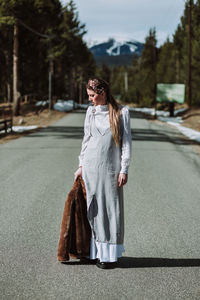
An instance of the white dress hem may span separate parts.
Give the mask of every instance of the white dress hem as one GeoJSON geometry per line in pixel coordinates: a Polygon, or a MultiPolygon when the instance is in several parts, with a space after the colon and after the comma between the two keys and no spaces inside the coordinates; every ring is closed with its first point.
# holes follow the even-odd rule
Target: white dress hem
{"type": "Polygon", "coordinates": [[[119,257],[121,257],[123,252],[125,252],[125,249],[123,244],[112,244],[103,242],[99,242],[95,241],[93,237],[91,238],[90,247],[90,259],[99,259],[101,263],[102,262],[115,262],[117,261],[119,257]]]}

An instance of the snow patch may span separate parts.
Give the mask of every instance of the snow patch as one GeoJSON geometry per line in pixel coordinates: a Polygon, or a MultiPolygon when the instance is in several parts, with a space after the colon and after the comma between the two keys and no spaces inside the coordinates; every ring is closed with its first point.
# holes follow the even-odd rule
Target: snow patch
{"type": "Polygon", "coordinates": [[[194,140],[200,143],[200,132],[197,131],[187,127],[185,127],[177,123],[168,121],[167,123],[174,126],[183,134],[188,137],[192,140],[194,140]]]}
{"type": "Polygon", "coordinates": [[[38,126],[34,125],[31,125],[27,126],[13,126],[12,129],[14,132],[23,132],[28,130],[32,130],[38,128],[38,126]]]}
{"type": "Polygon", "coordinates": [[[48,105],[49,104],[49,100],[45,100],[47,101],[37,101],[35,105],[36,106],[44,106],[44,107],[48,105]]]}
{"type": "MultiPolygon", "coordinates": [[[[176,127],[181,133],[189,138],[198,142],[200,142],[200,132],[184,126],[180,125],[183,121],[181,117],[171,117],[170,118],[169,113],[168,111],[156,110],[156,112],[154,108],[137,108],[129,107],[129,110],[132,111],[137,111],[149,114],[150,115],[155,116],[155,112],[158,117],[156,118],[159,120],[167,123],[176,127]]],[[[183,108],[174,111],[174,115],[176,116],[178,113],[186,111],[188,109],[183,108]]]]}
{"type": "MultiPolygon", "coordinates": [[[[27,126],[12,126],[12,131],[14,132],[21,133],[26,131],[31,130],[38,128],[38,126],[34,125],[31,125],[27,126]]],[[[9,128],[8,127],[7,132],[11,132],[11,128],[9,128]]],[[[2,130],[0,133],[1,134],[5,133],[5,130],[2,130]]]]}
{"type": "Polygon", "coordinates": [[[116,56],[121,54],[121,47],[125,45],[128,46],[131,53],[135,52],[135,51],[137,48],[137,46],[132,44],[131,42],[117,41],[114,40],[113,45],[108,49],[105,51],[111,56],[116,56]]]}
{"type": "Polygon", "coordinates": [[[54,104],[53,109],[55,110],[64,112],[68,112],[78,108],[87,109],[87,108],[89,104],[79,104],[73,100],[64,100],[60,99],[54,104]]]}

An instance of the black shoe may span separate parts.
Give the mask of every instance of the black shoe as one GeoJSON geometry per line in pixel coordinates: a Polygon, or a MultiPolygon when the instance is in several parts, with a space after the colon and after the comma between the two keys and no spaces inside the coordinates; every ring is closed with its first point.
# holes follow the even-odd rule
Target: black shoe
{"type": "Polygon", "coordinates": [[[92,264],[96,264],[98,260],[96,259],[92,259],[85,257],[81,257],[80,260],[81,263],[92,264]]]}
{"type": "Polygon", "coordinates": [[[102,262],[98,261],[96,264],[97,267],[103,269],[112,269],[116,267],[117,266],[117,262],[102,262]]]}

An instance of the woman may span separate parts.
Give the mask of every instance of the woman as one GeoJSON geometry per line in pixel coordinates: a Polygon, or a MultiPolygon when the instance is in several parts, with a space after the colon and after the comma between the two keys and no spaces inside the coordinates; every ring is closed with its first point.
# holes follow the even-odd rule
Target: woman
{"type": "Polygon", "coordinates": [[[89,99],[93,105],[88,107],[86,114],[84,126],[84,136],[81,151],[79,158],[79,167],[75,174],[75,180],[82,175],[85,185],[87,197],[87,213],[92,232],[90,248],[90,260],[98,259],[96,266],[104,269],[115,267],[117,261],[124,251],[123,240],[124,242],[124,221],[123,198],[123,185],[127,184],[128,174],[128,168],[130,163],[131,153],[131,141],[130,118],[128,108],[120,106],[113,97],[110,92],[109,86],[104,80],[95,78],[89,80],[86,87],[89,99]]]}

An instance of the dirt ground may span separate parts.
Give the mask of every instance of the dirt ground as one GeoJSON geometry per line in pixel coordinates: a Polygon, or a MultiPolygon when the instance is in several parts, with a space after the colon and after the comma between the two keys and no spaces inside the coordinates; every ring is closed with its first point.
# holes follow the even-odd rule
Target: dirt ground
{"type": "Polygon", "coordinates": [[[191,128],[195,130],[200,131],[200,108],[195,108],[194,110],[194,108],[190,110],[182,115],[182,118],[184,122],[180,125],[191,128]]]}
{"type": "Polygon", "coordinates": [[[40,128],[42,127],[46,127],[57,120],[58,120],[67,115],[67,113],[65,112],[61,112],[53,110],[49,113],[48,109],[46,109],[41,112],[37,114],[34,112],[23,112],[22,115],[13,118],[13,125],[16,126],[20,126],[37,125],[38,127],[37,129],[26,131],[22,133],[11,132],[6,135],[4,134],[0,134],[0,144],[2,144],[12,140],[36,131],[40,128]]]}
{"type": "MultiPolygon", "coordinates": [[[[57,120],[60,119],[68,114],[69,113],[63,112],[61,112],[53,110],[49,113],[48,109],[44,109],[43,111],[36,113],[35,108],[33,112],[33,107],[25,105],[21,107],[21,115],[13,118],[13,125],[15,126],[19,126],[36,125],[40,128],[42,127],[46,127],[57,120]]],[[[200,107],[196,107],[186,111],[186,112],[180,114],[184,122],[180,125],[191,128],[195,130],[200,131],[200,107]]],[[[39,129],[34,129],[36,130],[32,130],[21,133],[10,133],[6,135],[4,134],[0,134],[0,144],[8,142],[10,140],[15,139],[19,137],[27,134],[34,131],[36,131],[39,129]]],[[[185,105],[176,105],[175,109],[184,108],[182,107],[187,108],[187,106],[185,105]]]]}

